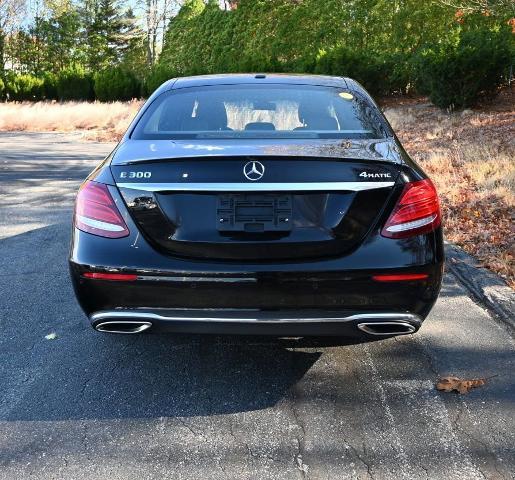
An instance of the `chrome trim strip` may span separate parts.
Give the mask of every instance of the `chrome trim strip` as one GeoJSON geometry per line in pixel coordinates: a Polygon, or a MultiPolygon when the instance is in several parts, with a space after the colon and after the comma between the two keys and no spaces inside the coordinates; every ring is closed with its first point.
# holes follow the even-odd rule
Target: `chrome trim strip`
{"type": "Polygon", "coordinates": [[[145,274],[145,275],[138,276],[138,280],[147,281],[156,281],[179,282],[214,282],[235,283],[233,282],[242,283],[256,283],[258,278],[250,277],[211,277],[167,276],[154,276],[145,274]]]}
{"type": "Polygon", "coordinates": [[[81,215],[77,215],[77,218],[83,223],[91,227],[107,231],[116,232],[124,231],[124,227],[119,225],[109,223],[89,218],[81,215]]]}
{"type": "Polygon", "coordinates": [[[98,323],[100,324],[95,325],[95,329],[103,333],[129,334],[140,333],[152,327],[152,323],[144,321],[143,322],[137,321],[118,321],[114,320],[98,323]],[[104,330],[103,327],[109,325],[116,325],[121,324],[127,325],[134,324],[135,328],[131,330],[104,330]]]}
{"type": "Polygon", "coordinates": [[[437,215],[430,215],[432,216],[425,217],[417,220],[399,224],[393,225],[386,228],[387,231],[392,232],[401,232],[421,227],[429,224],[434,221],[437,217],[437,215]]]}
{"type": "Polygon", "coordinates": [[[360,330],[368,334],[378,336],[399,335],[410,334],[415,332],[416,328],[411,324],[406,322],[401,322],[390,321],[386,322],[379,322],[359,323],[357,326],[360,330]],[[400,331],[378,332],[373,330],[373,327],[379,325],[389,325],[399,327],[405,327],[407,331],[400,331]]]}
{"type": "Polygon", "coordinates": [[[366,320],[392,320],[392,323],[398,323],[404,321],[410,321],[421,322],[420,317],[414,314],[404,313],[381,313],[357,314],[344,317],[324,317],[302,318],[276,318],[267,320],[256,318],[214,317],[191,317],[186,315],[180,316],[169,316],[146,312],[102,311],[89,316],[92,322],[114,318],[137,318],[152,321],[163,320],[193,322],[223,322],[272,324],[279,323],[302,323],[319,322],[324,323],[366,320]]]}
{"type": "Polygon", "coordinates": [[[249,182],[241,183],[184,183],[117,183],[118,187],[145,191],[150,192],[172,191],[187,192],[225,192],[268,191],[272,192],[281,191],[359,191],[376,189],[394,186],[394,182],[318,182],[284,183],[249,182]]]}

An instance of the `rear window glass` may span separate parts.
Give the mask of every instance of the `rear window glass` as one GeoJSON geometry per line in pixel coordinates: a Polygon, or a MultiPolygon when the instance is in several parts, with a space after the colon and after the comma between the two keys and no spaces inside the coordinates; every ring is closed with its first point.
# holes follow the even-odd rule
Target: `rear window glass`
{"type": "Polygon", "coordinates": [[[217,139],[272,138],[350,138],[375,139],[388,137],[386,127],[377,109],[363,98],[339,88],[295,85],[268,85],[230,85],[187,88],[166,92],[155,100],[139,121],[132,135],[136,139],[180,139],[203,138],[217,139]]]}

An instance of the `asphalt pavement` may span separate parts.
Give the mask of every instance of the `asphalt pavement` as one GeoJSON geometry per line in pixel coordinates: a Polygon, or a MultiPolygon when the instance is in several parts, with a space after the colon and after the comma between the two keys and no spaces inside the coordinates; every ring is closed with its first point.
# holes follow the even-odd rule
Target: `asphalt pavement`
{"type": "Polygon", "coordinates": [[[0,133],[0,479],[274,479],[515,479],[515,347],[508,329],[474,301],[451,274],[446,275],[440,299],[418,334],[365,344],[352,344],[340,339],[277,339],[256,337],[153,335],[128,336],[100,334],[90,329],[74,298],[67,271],[67,258],[73,197],[80,182],[113,145],[81,142],[76,135],[0,133]],[[465,378],[488,378],[486,385],[465,395],[435,391],[437,378],[450,374],[465,378]]]}

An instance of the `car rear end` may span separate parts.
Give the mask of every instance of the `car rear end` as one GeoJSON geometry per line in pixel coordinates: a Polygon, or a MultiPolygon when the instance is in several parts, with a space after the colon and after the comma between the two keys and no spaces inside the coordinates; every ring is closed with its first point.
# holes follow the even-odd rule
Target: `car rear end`
{"type": "MultiPolygon", "coordinates": [[[[443,246],[437,195],[431,181],[407,157],[379,113],[373,112],[382,132],[345,128],[333,110],[338,129],[312,105],[296,105],[299,125],[277,135],[277,122],[285,122],[279,101],[265,102],[260,94],[246,92],[258,113],[238,129],[219,114],[214,128],[201,118],[202,93],[199,88],[188,91],[197,101],[187,126],[167,125],[174,133],[172,139],[164,138],[157,121],[152,133],[138,132],[137,125],[108,161],[88,178],[78,194],[70,262],[73,282],[79,302],[96,330],[129,333],[156,331],[253,334],[270,334],[282,336],[343,335],[374,337],[413,333],[418,329],[437,298],[442,276],[443,246]],[[264,121],[262,110],[271,109],[264,121]],[[271,123],[275,130],[264,134],[271,123]]],[[[339,87],[335,94],[354,105],[360,92],[339,87]]],[[[229,113],[234,99],[223,88],[224,110],[229,113]]],[[[281,91],[279,97],[294,103],[296,97],[281,91]]],[[[363,92],[361,99],[371,110],[375,107],[363,92]]]]}

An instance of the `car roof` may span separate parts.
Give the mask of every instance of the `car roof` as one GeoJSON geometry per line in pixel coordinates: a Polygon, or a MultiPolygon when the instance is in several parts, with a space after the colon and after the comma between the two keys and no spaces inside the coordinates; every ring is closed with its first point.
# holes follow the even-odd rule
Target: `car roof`
{"type": "Polygon", "coordinates": [[[249,84],[279,84],[308,85],[329,86],[334,87],[347,88],[348,86],[345,78],[341,77],[318,75],[290,74],[247,73],[249,74],[227,74],[207,75],[184,77],[177,78],[174,82],[170,82],[167,89],[176,89],[201,86],[224,85],[249,84]]]}

